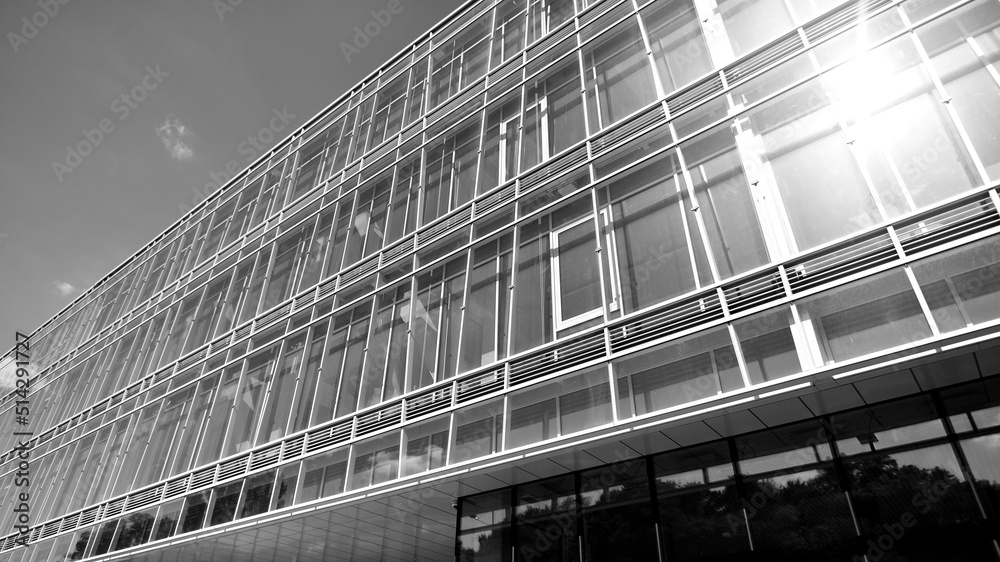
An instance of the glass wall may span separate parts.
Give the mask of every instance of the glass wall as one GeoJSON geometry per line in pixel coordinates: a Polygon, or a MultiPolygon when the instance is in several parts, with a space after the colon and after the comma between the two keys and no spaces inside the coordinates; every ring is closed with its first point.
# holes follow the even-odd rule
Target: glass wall
{"type": "Polygon", "coordinates": [[[756,560],[998,560],[995,523],[997,490],[1000,486],[992,444],[998,436],[1000,385],[992,379],[944,390],[707,443],[463,498],[459,501],[457,560],[756,560]]]}
{"type": "MultiPolygon", "coordinates": [[[[582,1],[512,0],[484,10],[471,8],[336,107],[228,189],[191,214],[63,314],[33,342],[34,357],[47,369],[32,392],[36,434],[52,431],[34,452],[40,480],[52,488],[36,504],[51,518],[112,497],[439,384],[523,359],[540,348],[672,305],[750,272],[798,259],[803,251],[828,248],[996,182],[1000,157],[996,136],[1000,8],[994,0],[976,0],[924,22],[937,11],[911,0],[852,28],[679,106],[677,92],[834,8],[840,2],[725,1],[712,10],[691,1],[620,4],[610,16],[582,1]],[[466,104],[434,112],[465,92],[486,83],[466,104]],[[231,345],[233,330],[253,332],[231,345]],[[48,365],[86,341],[73,357],[48,365]],[[544,44],[557,31],[568,38],[544,44]],[[272,323],[261,317],[281,307],[272,323]]],[[[992,237],[798,296],[752,315],[655,336],[642,350],[529,391],[515,388],[505,404],[482,404],[454,413],[454,428],[423,421],[393,445],[376,445],[344,467],[340,490],[353,489],[602,426],[617,419],[642,416],[988,324],[1000,318],[997,241],[992,237]]],[[[304,467],[267,491],[282,505],[328,495],[324,488],[294,497],[296,480],[321,468],[304,467]]],[[[114,549],[122,532],[101,527],[92,531],[114,549]]],[[[196,525],[197,507],[174,516],[179,527],[196,525]]],[[[793,283],[815,274],[811,267],[786,270],[793,283]]],[[[9,455],[0,471],[0,483],[9,482],[15,460],[9,455]]],[[[993,213],[993,202],[981,201],[962,212],[993,213]]],[[[126,545],[146,528],[124,523],[126,545]]],[[[219,518],[241,512],[222,501],[219,518]]]]}

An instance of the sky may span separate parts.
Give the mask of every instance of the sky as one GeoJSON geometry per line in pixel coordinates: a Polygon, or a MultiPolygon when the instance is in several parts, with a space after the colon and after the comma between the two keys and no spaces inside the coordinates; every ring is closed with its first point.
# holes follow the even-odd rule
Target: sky
{"type": "Polygon", "coordinates": [[[17,331],[29,334],[181,217],[210,183],[234,160],[241,170],[254,159],[253,141],[269,149],[458,7],[460,0],[140,0],[1,0],[0,15],[0,229],[0,350],[12,349],[17,331]],[[260,133],[274,125],[276,133],[260,133]]]}

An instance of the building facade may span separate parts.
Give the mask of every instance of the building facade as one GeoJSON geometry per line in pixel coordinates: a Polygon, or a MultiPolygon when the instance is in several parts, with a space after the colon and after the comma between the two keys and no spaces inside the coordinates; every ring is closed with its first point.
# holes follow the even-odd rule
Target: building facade
{"type": "MultiPolygon", "coordinates": [[[[465,5],[203,202],[30,336],[31,486],[18,484],[20,454],[14,434],[0,440],[0,562],[61,562],[65,560],[642,560],[999,560],[1000,546],[1000,0],[476,0],[465,5]],[[18,530],[19,493],[30,491],[31,524],[18,530]]],[[[0,425],[14,428],[18,396],[13,390],[0,401],[0,425]]]]}

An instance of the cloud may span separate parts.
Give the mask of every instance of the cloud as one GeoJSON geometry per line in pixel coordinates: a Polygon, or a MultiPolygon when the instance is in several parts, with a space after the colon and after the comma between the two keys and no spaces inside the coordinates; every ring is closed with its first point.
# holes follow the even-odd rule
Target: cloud
{"type": "Polygon", "coordinates": [[[164,122],[156,129],[157,134],[162,141],[164,145],[170,152],[172,158],[179,161],[190,160],[193,155],[193,151],[183,139],[189,139],[192,135],[189,129],[173,116],[169,115],[164,122]]]}
{"type": "Polygon", "coordinates": [[[74,286],[66,282],[58,281],[54,283],[55,289],[61,296],[67,296],[75,291],[76,289],[74,286]]]}

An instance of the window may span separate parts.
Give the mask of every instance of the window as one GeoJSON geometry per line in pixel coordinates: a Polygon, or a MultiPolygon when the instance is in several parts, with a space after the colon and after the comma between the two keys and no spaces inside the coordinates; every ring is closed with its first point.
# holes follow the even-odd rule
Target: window
{"type": "Polygon", "coordinates": [[[584,61],[589,123],[591,131],[598,131],[618,121],[654,101],[657,96],[649,63],[637,24],[634,20],[623,22],[592,45],[588,44],[583,53],[584,61]]]}
{"type": "Polygon", "coordinates": [[[370,150],[394,136],[400,131],[402,124],[406,90],[406,85],[408,77],[407,73],[403,73],[388,84],[383,87],[378,91],[372,130],[367,149],[370,150]]]}
{"type": "Polygon", "coordinates": [[[525,38],[525,0],[507,0],[497,6],[494,23],[494,33],[490,68],[496,68],[523,50],[525,38]]]}
{"type": "Polygon", "coordinates": [[[282,437],[285,433],[293,397],[301,366],[307,332],[303,331],[298,334],[287,339],[284,344],[284,349],[282,357],[276,368],[276,373],[267,397],[256,442],[259,445],[282,437]]]}
{"type": "Polygon", "coordinates": [[[296,503],[301,503],[341,493],[344,491],[347,472],[348,448],[343,448],[307,459],[303,463],[303,469],[304,475],[299,496],[296,503]]]}
{"type": "Polygon", "coordinates": [[[912,264],[913,271],[940,332],[948,332],[1000,318],[1000,242],[1000,238],[995,236],[912,264]]]}
{"type": "Polygon", "coordinates": [[[458,463],[468,460],[477,458],[500,451],[503,435],[503,400],[495,400],[465,408],[455,413],[453,442],[451,463],[458,463]]]}
{"type": "Polygon", "coordinates": [[[413,304],[410,339],[410,379],[407,389],[414,390],[453,376],[456,371],[463,298],[465,283],[465,258],[461,257],[443,266],[438,267],[417,277],[417,292],[413,304]]]}
{"type": "Polygon", "coordinates": [[[678,1],[652,4],[642,11],[641,16],[645,25],[657,71],[664,91],[669,93],[690,83],[704,75],[713,68],[709,52],[694,4],[693,0],[682,0],[678,1]]]}
{"type": "Polygon", "coordinates": [[[633,406],[625,409],[639,415],[700,400],[744,387],[743,379],[728,330],[723,327],[659,345],[649,350],[613,362],[616,373],[619,395],[632,396],[633,406]]]}
{"type": "Polygon", "coordinates": [[[402,394],[406,367],[406,355],[407,333],[409,329],[410,299],[410,286],[408,283],[382,293],[378,298],[378,304],[371,323],[364,373],[361,385],[361,396],[359,408],[364,408],[395,397],[402,394]]]}
{"type": "Polygon", "coordinates": [[[734,53],[737,58],[741,57],[768,43],[793,27],[792,17],[787,8],[785,0],[719,0],[717,9],[721,16],[734,53]]]}
{"type": "Polygon", "coordinates": [[[491,363],[505,356],[508,337],[508,327],[510,312],[510,292],[512,257],[512,234],[507,234],[473,249],[472,266],[469,276],[469,291],[465,306],[464,320],[462,326],[462,346],[459,364],[459,372],[465,372],[480,366],[491,363]]]}
{"type": "Polygon", "coordinates": [[[901,270],[895,270],[855,282],[804,300],[796,305],[805,328],[815,334],[821,356],[825,364],[849,359],[926,338],[931,332],[907,277],[901,270]]]}
{"type": "MultiPolygon", "coordinates": [[[[825,74],[822,81],[836,110],[844,116],[861,164],[866,170],[886,216],[892,218],[927,206],[970,189],[982,183],[945,105],[941,103],[931,77],[910,37],[901,37],[825,74]]],[[[984,109],[984,113],[976,112],[973,122],[989,122],[989,111],[984,109]]],[[[967,96],[949,90],[957,99],[968,100],[967,96]]]]}
{"type": "Polygon", "coordinates": [[[426,224],[471,200],[474,196],[478,162],[480,118],[475,117],[462,126],[435,141],[430,142],[426,151],[425,180],[422,224],[426,224]]]}
{"type": "Polygon", "coordinates": [[[458,34],[448,39],[433,51],[430,58],[433,63],[431,74],[431,108],[437,106],[485,74],[487,67],[489,53],[491,13],[488,12],[458,34]]]}
{"type": "Polygon", "coordinates": [[[510,395],[509,431],[506,444],[508,449],[574,433],[612,422],[611,392],[608,383],[607,371],[602,367],[582,374],[564,377],[550,383],[510,395]]]}
{"type": "Polygon", "coordinates": [[[402,477],[423,472],[444,466],[447,459],[449,435],[448,437],[449,417],[442,417],[432,421],[404,428],[403,435],[405,446],[405,454],[402,464],[402,477]]]}
{"type": "Polygon", "coordinates": [[[518,143],[520,132],[520,98],[516,97],[500,104],[496,109],[490,110],[487,118],[486,131],[483,149],[483,160],[478,190],[480,194],[511,179],[517,174],[518,164],[518,143]]]}
{"type": "MultiPolygon", "coordinates": [[[[991,181],[1000,180],[1000,138],[995,134],[1000,122],[1000,79],[997,62],[1000,57],[1000,5],[980,0],[962,7],[919,29],[917,33],[931,57],[931,64],[940,75],[945,89],[952,98],[950,106],[954,108],[991,181]]],[[[939,158],[920,167],[926,172],[944,177],[943,165],[950,164],[946,151],[939,158]]],[[[935,139],[939,144],[945,140],[954,145],[954,134],[949,130],[950,135],[941,140],[935,139]]]]}
{"type": "Polygon", "coordinates": [[[573,17],[574,13],[573,0],[528,0],[527,44],[530,45],[542,38],[573,17]]]}
{"type": "Polygon", "coordinates": [[[271,470],[247,478],[245,488],[238,518],[250,517],[268,511],[275,479],[275,471],[271,470]]]}
{"type": "Polygon", "coordinates": [[[583,105],[580,93],[581,86],[578,62],[571,57],[570,61],[559,66],[544,77],[530,81],[526,86],[524,105],[523,130],[520,169],[524,171],[548,159],[583,139],[586,135],[584,124],[583,105]]]}
{"type": "MultiPolygon", "coordinates": [[[[677,161],[672,153],[667,153],[613,180],[600,190],[601,205],[607,207],[601,214],[606,235],[604,256],[608,259],[615,277],[611,286],[620,286],[622,304],[626,312],[632,312],[690,291],[711,282],[711,274],[699,231],[677,161]]],[[[611,300],[616,296],[612,290],[611,300]]]]}
{"type": "Polygon", "coordinates": [[[552,272],[553,280],[556,331],[561,330],[602,315],[603,298],[601,292],[601,284],[600,257],[597,251],[597,241],[593,216],[588,216],[552,232],[551,237],[553,260],[552,272]]]}
{"type": "Polygon", "coordinates": [[[277,342],[268,348],[253,355],[245,361],[245,370],[236,393],[232,417],[227,433],[226,445],[222,456],[227,456],[248,449],[252,444],[255,431],[261,419],[260,411],[266,390],[272,377],[281,342],[277,342]]]}
{"type": "Polygon", "coordinates": [[[397,478],[399,465],[400,441],[400,436],[398,432],[394,432],[390,435],[354,445],[354,459],[349,484],[349,490],[353,490],[382,483],[397,478]]]}
{"type": "Polygon", "coordinates": [[[797,349],[792,331],[792,322],[791,311],[787,306],[778,310],[761,313],[737,321],[734,325],[748,372],[751,384],[758,384],[801,372],[803,362],[808,363],[808,350],[797,349]],[[806,361],[800,360],[800,354],[806,355],[806,361]]]}

